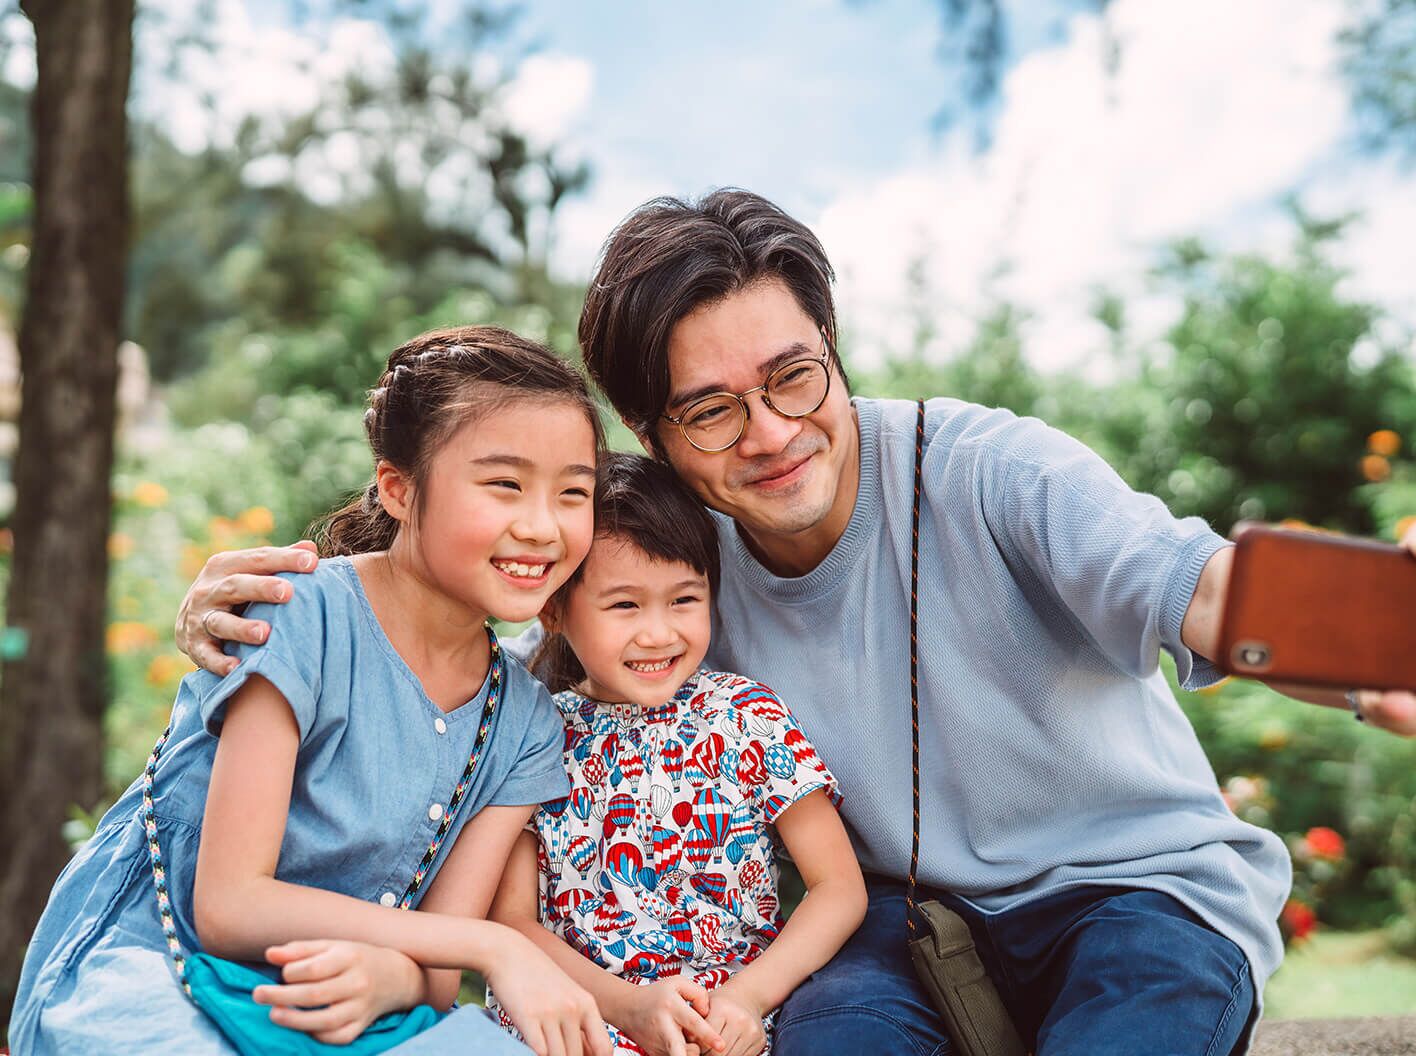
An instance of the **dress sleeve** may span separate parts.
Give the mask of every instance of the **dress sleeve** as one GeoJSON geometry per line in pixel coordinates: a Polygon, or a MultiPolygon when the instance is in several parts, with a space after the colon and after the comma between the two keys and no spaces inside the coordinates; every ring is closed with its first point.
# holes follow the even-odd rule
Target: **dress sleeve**
{"type": "Polygon", "coordinates": [[[510,770],[489,800],[489,805],[533,805],[555,800],[569,795],[570,786],[563,763],[564,724],[546,688],[527,675],[526,682],[533,686],[536,698],[528,713],[526,728],[519,753],[510,770]]]}
{"type": "MultiPolygon", "coordinates": [[[[748,773],[760,767],[761,783],[750,783],[765,822],[771,825],[788,808],[813,791],[824,789],[835,806],[839,806],[841,798],[836,779],[806,737],[790,711],[770,689],[754,683],[736,694],[736,702],[748,720],[751,739],[743,754],[750,754],[748,773]]],[[[741,754],[738,773],[744,773],[741,754]]]]}
{"type": "Polygon", "coordinates": [[[984,516],[1010,567],[1027,566],[1073,616],[1098,648],[1124,671],[1139,677],[1155,672],[1162,647],[1175,657],[1180,684],[1188,689],[1198,689],[1224,677],[1209,661],[1184,646],[1180,629],[1205,564],[1227,542],[1198,517],[1176,518],[1156,496],[1135,492],[1094,452],[1069,436],[1033,420],[1018,420],[1013,426],[1021,440],[1015,451],[981,443],[979,478],[984,516]]]}
{"type": "MultiPolygon", "coordinates": [[[[219,737],[228,701],[255,674],[267,679],[287,701],[295,717],[302,743],[313,727],[320,690],[326,616],[323,594],[310,576],[300,576],[290,600],[283,604],[256,603],[247,608],[246,617],[266,621],[271,629],[267,643],[257,646],[241,643],[228,643],[227,652],[241,661],[233,672],[216,682],[200,703],[200,714],[206,731],[219,737]]],[[[295,580],[294,573],[280,577],[295,580]]]]}

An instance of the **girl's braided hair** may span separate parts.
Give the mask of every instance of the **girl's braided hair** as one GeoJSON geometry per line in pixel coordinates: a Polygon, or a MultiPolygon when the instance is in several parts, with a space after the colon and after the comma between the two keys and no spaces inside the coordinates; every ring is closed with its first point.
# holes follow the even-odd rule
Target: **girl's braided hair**
{"type": "MultiPolygon", "coordinates": [[[[415,483],[415,510],[421,505],[427,470],[433,456],[460,427],[511,401],[526,399],[568,403],[583,411],[593,430],[597,454],[604,441],[598,410],[584,379],[572,366],[541,345],[496,326],[467,326],[429,331],[394,349],[377,386],[369,394],[364,426],[375,462],[386,461],[408,476],[415,483]]],[[[371,482],[360,496],[316,522],[311,529],[322,556],[357,554],[389,549],[400,525],[380,504],[376,480],[371,482]]]]}

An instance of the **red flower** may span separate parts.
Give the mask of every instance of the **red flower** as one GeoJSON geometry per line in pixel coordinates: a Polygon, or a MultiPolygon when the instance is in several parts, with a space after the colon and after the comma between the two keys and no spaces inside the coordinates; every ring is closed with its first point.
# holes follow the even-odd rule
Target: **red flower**
{"type": "Polygon", "coordinates": [[[1304,839],[1312,853],[1315,857],[1332,861],[1337,861],[1342,859],[1345,853],[1345,843],[1343,837],[1333,829],[1326,827],[1315,827],[1309,829],[1304,839]]]}
{"type": "Polygon", "coordinates": [[[1317,922],[1316,915],[1310,907],[1296,899],[1290,899],[1285,905],[1280,915],[1280,922],[1284,931],[1294,940],[1302,940],[1313,931],[1317,922]]]}

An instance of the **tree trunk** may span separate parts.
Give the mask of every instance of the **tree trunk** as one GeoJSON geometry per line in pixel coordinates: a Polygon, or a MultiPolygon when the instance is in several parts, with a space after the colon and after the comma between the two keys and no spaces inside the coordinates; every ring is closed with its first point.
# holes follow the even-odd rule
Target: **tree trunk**
{"type": "Polygon", "coordinates": [[[56,876],[70,855],[61,830],[71,803],[91,808],[102,795],[102,721],[106,698],[104,643],[116,380],[128,222],[126,105],[131,65],[134,0],[29,0],[21,5],[34,24],[38,77],[32,100],[34,218],[26,300],[19,336],[22,394],[19,447],[15,465],[14,557],[7,620],[27,635],[25,655],[7,660],[0,676],[0,777],[4,787],[0,842],[0,1010],[11,1008],[23,951],[56,876]]]}

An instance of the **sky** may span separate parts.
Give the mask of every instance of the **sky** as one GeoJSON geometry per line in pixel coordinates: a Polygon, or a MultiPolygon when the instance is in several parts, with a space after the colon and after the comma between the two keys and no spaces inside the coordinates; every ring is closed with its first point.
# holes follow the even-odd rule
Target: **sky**
{"type": "MultiPolygon", "coordinates": [[[[906,349],[924,315],[936,332],[930,355],[956,354],[992,305],[1005,298],[1025,308],[1027,354],[1040,369],[1100,367],[1106,337],[1089,313],[1099,288],[1121,294],[1138,339],[1158,338],[1179,307],[1145,281],[1147,269],[1170,240],[1197,234],[1223,250],[1283,253],[1295,233],[1282,204],[1289,195],[1322,214],[1361,211],[1337,251],[1351,293],[1383,305],[1391,316],[1383,337],[1408,348],[1416,319],[1416,169],[1358,151],[1335,39],[1351,9],[1344,0],[1112,0],[1104,19],[1076,0],[1007,1],[1013,37],[987,144],[980,146],[972,123],[940,130],[934,117],[958,96],[956,74],[938,58],[942,35],[938,0],[731,0],[696,8],[642,0],[540,0],[528,5],[517,41],[535,49],[519,66],[502,102],[515,125],[590,163],[595,177],[588,192],[561,207],[551,263],[566,278],[585,279],[606,234],[634,206],[658,194],[693,195],[726,183],[747,187],[776,201],[817,231],[836,267],[843,330],[858,363],[906,349]]],[[[314,36],[291,28],[284,0],[217,0],[214,33],[224,54],[184,74],[188,94],[138,88],[134,104],[193,147],[233,126],[242,112],[296,108],[350,67],[371,68],[388,61],[388,43],[373,24],[344,20],[314,36]],[[203,90],[218,102],[215,126],[197,99],[203,90]]],[[[301,177],[315,188],[340,166],[336,159],[301,177]]],[[[139,53],[162,50],[151,24],[139,34],[139,53]]],[[[434,21],[454,13],[457,0],[432,0],[434,21]]],[[[23,80],[23,54],[6,74],[23,80]]],[[[509,53],[484,58],[491,70],[509,53]]]]}

